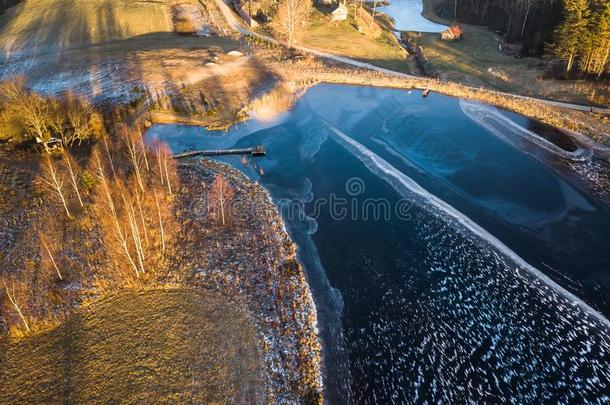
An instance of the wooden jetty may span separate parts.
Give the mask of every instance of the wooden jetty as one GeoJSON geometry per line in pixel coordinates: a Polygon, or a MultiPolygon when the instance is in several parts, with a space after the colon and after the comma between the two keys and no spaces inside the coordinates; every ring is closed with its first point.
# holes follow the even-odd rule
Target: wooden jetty
{"type": "Polygon", "coordinates": [[[181,153],[173,155],[173,159],[178,159],[199,156],[215,156],[238,155],[249,155],[255,157],[265,156],[266,154],[264,147],[260,145],[254,148],[240,149],[213,150],[204,150],[188,151],[181,153]]]}

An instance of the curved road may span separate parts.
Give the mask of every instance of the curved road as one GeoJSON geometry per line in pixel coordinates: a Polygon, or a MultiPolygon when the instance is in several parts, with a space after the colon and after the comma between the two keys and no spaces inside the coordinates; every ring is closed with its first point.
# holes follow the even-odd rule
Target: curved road
{"type": "MultiPolygon", "coordinates": [[[[292,45],[294,49],[320,57],[333,60],[357,67],[364,68],[397,77],[408,79],[422,79],[420,77],[391,70],[372,65],[368,63],[306,47],[302,46],[292,45]]],[[[289,47],[288,43],[276,39],[272,37],[254,32],[249,29],[244,27],[228,5],[222,0],[215,0],[229,26],[243,35],[256,37],[268,42],[276,44],[285,47],[289,47]]],[[[497,91],[487,89],[487,91],[493,92],[499,95],[513,97],[525,100],[541,102],[548,105],[586,112],[606,114],[610,114],[610,109],[602,108],[591,106],[544,99],[497,91]]]]}

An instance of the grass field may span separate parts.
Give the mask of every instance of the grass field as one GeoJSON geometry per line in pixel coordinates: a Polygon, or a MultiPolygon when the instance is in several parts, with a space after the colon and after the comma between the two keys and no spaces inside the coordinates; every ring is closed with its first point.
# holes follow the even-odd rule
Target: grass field
{"type": "MultiPolygon", "coordinates": [[[[205,64],[214,61],[222,68],[227,51],[240,49],[240,43],[233,38],[221,35],[213,35],[209,37],[181,36],[175,34],[170,16],[172,6],[177,0],[31,0],[11,8],[0,19],[0,80],[20,75],[25,76],[27,85],[39,93],[55,94],[70,90],[100,102],[128,102],[133,99],[132,88],[147,87],[156,92],[175,92],[182,86],[217,74],[205,64]]],[[[208,17],[215,32],[222,34],[226,31],[226,26],[212,0],[179,0],[180,4],[195,2],[199,10],[208,17]]]]}
{"type": "Polygon", "coordinates": [[[38,0],[34,1],[26,1],[8,10],[0,19],[0,35],[3,51],[28,49],[34,47],[41,48],[57,47],[62,49],[70,47],[126,38],[156,32],[168,32],[173,30],[165,1],[92,0],[38,0]]]}
{"type": "Polygon", "coordinates": [[[453,42],[441,41],[438,34],[423,34],[416,38],[416,43],[423,47],[425,54],[436,68],[442,79],[450,80],[473,86],[483,86],[492,89],[520,94],[587,104],[589,103],[603,105],[610,100],[610,89],[604,84],[572,80],[553,80],[544,78],[544,70],[539,59],[533,58],[516,58],[500,51],[498,45],[500,41],[493,32],[484,27],[463,25],[465,33],[462,40],[453,42]]]}
{"type": "Polygon", "coordinates": [[[459,41],[441,41],[438,34],[422,34],[417,39],[417,44],[423,47],[426,55],[433,63],[439,72],[461,81],[471,80],[472,84],[483,84],[497,88],[510,86],[512,78],[502,76],[500,72],[495,77],[492,70],[497,69],[508,70],[521,67],[525,67],[533,62],[527,59],[519,59],[502,53],[498,48],[498,43],[491,32],[483,28],[466,26],[464,38],[459,41]]]}
{"type": "Polygon", "coordinates": [[[73,316],[55,330],[14,343],[0,340],[0,403],[37,403],[44,404],[67,403],[107,404],[180,403],[266,403],[265,395],[261,391],[261,366],[259,361],[257,332],[249,319],[233,305],[213,292],[183,289],[150,291],[138,293],[128,292],[94,303],[91,309],[73,316]]]}
{"type": "Polygon", "coordinates": [[[308,46],[365,61],[382,67],[405,72],[410,70],[406,52],[399,44],[394,34],[386,29],[380,30],[375,34],[358,31],[353,16],[353,12],[350,8],[349,19],[341,22],[330,22],[330,17],[315,9],[311,15],[309,23],[302,34],[302,44],[308,46]]]}

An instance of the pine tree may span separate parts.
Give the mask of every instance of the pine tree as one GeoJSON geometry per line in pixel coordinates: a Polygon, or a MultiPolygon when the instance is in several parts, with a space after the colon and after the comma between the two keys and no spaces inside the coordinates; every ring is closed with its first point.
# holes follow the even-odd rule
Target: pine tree
{"type": "Polygon", "coordinates": [[[589,30],[588,28],[590,13],[588,0],[563,0],[564,4],[564,13],[565,19],[554,32],[554,43],[551,49],[553,55],[562,59],[566,62],[566,73],[572,72],[577,56],[583,51],[583,45],[587,44],[589,30]]]}
{"type": "Polygon", "coordinates": [[[591,36],[594,47],[592,59],[588,70],[599,78],[603,75],[607,68],[608,62],[610,55],[610,2],[603,0],[598,2],[593,16],[591,20],[592,32],[591,36]]]}

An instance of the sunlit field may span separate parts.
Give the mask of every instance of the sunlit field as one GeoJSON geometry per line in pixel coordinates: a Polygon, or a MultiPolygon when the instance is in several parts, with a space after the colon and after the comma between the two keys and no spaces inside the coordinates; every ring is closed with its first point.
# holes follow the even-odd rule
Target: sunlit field
{"type": "Polygon", "coordinates": [[[0,43],[3,51],[27,50],[29,48],[57,48],[61,49],[119,39],[157,32],[168,32],[173,30],[168,10],[168,1],[88,0],[40,0],[38,1],[27,1],[8,10],[0,19],[0,43]]]}

